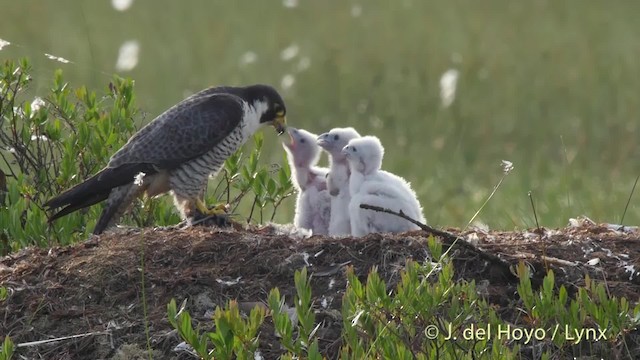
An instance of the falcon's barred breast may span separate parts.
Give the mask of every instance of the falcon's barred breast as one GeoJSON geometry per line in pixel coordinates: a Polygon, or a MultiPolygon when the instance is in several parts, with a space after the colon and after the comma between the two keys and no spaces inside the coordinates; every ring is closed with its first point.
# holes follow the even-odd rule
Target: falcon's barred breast
{"type": "Polygon", "coordinates": [[[93,205],[106,199],[107,203],[94,229],[94,234],[99,234],[119,219],[134,199],[143,193],[152,197],[172,190],[176,206],[185,218],[190,218],[199,213],[209,213],[201,198],[210,175],[218,172],[226,159],[236,151],[261,127],[268,124],[274,126],[279,133],[284,132],[286,124],[286,108],[283,100],[276,90],[266,85],[254,85],[245,87],[213,87],[192,95],[164,112],[132,136],[126,144],[113,155],[105,168],[91,178],[47,202],[45,206],[51,209],[64,208],[50,217],[51,221],[77,210],[93,205]]]}

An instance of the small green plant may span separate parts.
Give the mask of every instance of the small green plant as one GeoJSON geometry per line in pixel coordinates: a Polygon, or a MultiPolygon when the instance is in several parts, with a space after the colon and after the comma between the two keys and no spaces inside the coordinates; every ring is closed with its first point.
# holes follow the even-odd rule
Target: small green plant
{"type": "Polygon", "coordinates": [[[400,281],[395,291],[390,291],[375,269],[370,272],[364,285],[358,278],[352,268],[347,269],[348,287],[343,298],[342,308],[343,324],[343,345],[341,352],[341,359],[368,359],[383,358],[406,359],[428,359],[432,358],[447,359],[465,358],[508,359],[513,357],[519,347],[509,348],[505,340],[479,336],[465,336],[465,331],[475,326],[496,328],[501,322],[492,308],[478,296],[474,282],[453,281],[453,264],[445,258],[438,263],[427,263],[423,265],[409,261],[400,275],[400,281]]]}
{"type": "Polygon", "coordinates": [[[251,222],[255,210],[258,210],[260,224],[264,221],[264,209],[270,204],[272,211],[270,218],[272,222],[282,201],[293,194],[293,185],[290,178],[291,173],[287,162],[273,170],[266,166],[260,166],[259,162],[262,151],[264,137],[262,133],[256,133],[253,137],[254,146],[245,162],[244,152],[240,150],[227,159],[223,171],[224,176],[216,188],[217,191],[223,184],[224,187],[217,197],[219,201],[226,196],[226,201],[232,208],[233,213],[240,205],[242,199],[251,193],[253,197],[247,222],[251,222]],[[232,200],[231,190],[235,190],[236,195],[232,200]]]}
{"type": "Polygon", "coordinates": [[[237,302],[232,300],[224,309],[217,307],[213,318],[215,325],[215,330],[211,332],[200,333],[192,327],[190,314],[183,309],[176,311],[176,302],[172,299],[167,308],[169,321],[178,332],[182,339],[192,347],[197,355],[203,359],[231,359],[235,358],[244,359],[253,359],[259,343],[258,331],[263,322],[267,312],[264,307],[257,306],[252,309],[249,316],[246,320],[241,317],[237,302]],[[209,350],[211,344],[213,349],[209,350]]]}
{"type": "Polygon", "coordinates": [[[298,357],[312,359],[321,359],[322,357],[318,349],[318,341],[316,335],[319,325],[315,325],[315,314],[313,308],[310,280],[307,276],[307,270],[306,267],[301,270],[294,273],[294,281],[296,289],[296,295],[294,298],[294,303],[295,317],[292,316],[279,292],[277,288],[271,290],[268,297],[268,303],[271,311],[276,332],[281,339],[281,344],[289,352],[283,356],[289,359],[298,357]],[[298,326],[297,337],[294,331],[294,322],[291,318],[297,318],[297,324],[298,326]]]}
{"type": "Polygon", "coordinates": [[[13,343],[9,337],[10,336],[6,336],[3,343],[1,348],[0,349],[0,360],[9,360],[13,357],[14,347],[13,343]]]}
{"type": "Polygon", "coordinates": [[[569,299],[568,292],[563,285],[556,289],[554,272],[550,270],[543,280],[542,288],[537,292],[533,292],[531,284],[529,268],[522,261],[517,268],[517,274],[520,280],[517,290],[524,305],[528,322],[535,327],[544,328],[548,333],[553,334],[551,338],[558,351],[571,356],[577,356],[580,350],[573,347],[596,341],[608,341],[612,344],[624,343],[626,334],[640,326],[640,303],[632,310],[627,299],[608,295],[604,284],[593,281],[587,274],[584,287],[579,287],[574,299],[569,299]]]}

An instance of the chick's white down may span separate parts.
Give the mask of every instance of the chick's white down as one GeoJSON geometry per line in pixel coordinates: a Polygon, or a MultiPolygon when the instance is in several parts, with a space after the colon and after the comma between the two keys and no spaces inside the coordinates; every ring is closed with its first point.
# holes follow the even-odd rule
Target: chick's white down
{"type": "Polygon", "coordinates": [[[326,180],[328,169],[316,166],[320,156],[320,149],[316,143],[317,136],[305,130],[288,127],[290,142],[282,144],[286,151],[291,170],[291,178],[297,190],[297,197],[294,221],[294,225],[299,228],[311,230],[314,235],[319,234],[324,235],[328,234],[331,206],[331,202],[326,180]]]}
{"type": "Polygon", "coordinates": [[[351,140],[342,152],[348,161],[351,172],[349,183],[351,198],[348,208],[350,213],[351,236],[363,236],[370,233],[394,233],[420,229],[415,224],[394,215],[360,208],[361,204],[377,206],[403,213],[413,219],[422,223],[426,223],[421,206],[415,193],[411,188],[409,183],[397,175],[381,170],[382,161],[384,150],[378,138],[371,136],[366,136],[351,140]]]}
{"type": "Polygon", "coordinates": [[[351,199],[349,185],[350,170],[346,157],[342,153],[342,149],[347,145],[350,140],[361,137],[355,129],[350,128],[335,128],[326,133],[320,135],[317,139],[318,145],[329,154],[330,168],[327,183],[328,189],[331,196],[331,214],[329,226],[329,235],[334,236],[347,236],[351,234],[351,230],[350,217],[348,207],[351,199]]]}

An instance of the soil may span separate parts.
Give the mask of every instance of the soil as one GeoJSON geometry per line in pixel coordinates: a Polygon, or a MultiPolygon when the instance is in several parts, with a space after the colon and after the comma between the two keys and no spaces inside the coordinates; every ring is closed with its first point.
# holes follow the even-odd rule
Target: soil
{"type": "MultiPolygon", "coordinates": [[[[317,321],[322,323],[320,350],[329,358],[335,358],[340,346],[341,320],[336,316],[346,284],[343,270],[350,265],[363,280],[374,265],[390,287],[397,283],[400,271],[408,259],[424,261],[429,259],[426,231],[390,235],[372,234],[363,238],[296,237],[269,226],[261,229],[227,229],[196,227],[181,230],[135,229],[106,234],[72,246],[47,249],[29,248],[0,259],[0,285],[8,288],[9,296],[0,306],[0,336],[9,335],[16,344],[61,338],[66,339],[20,347],[15,351],[26,358],[59,359],[147,359],[147,330],[154,359],[193,359],[192,355],[175,349],[181,341],[166,319],[167,304],[173,297],[179,305],[186,299],[186,308],[202,328],[211,328],[210,311],[234,298],[246,309],[266,300],[269,290],[277,286],[290,304],[295,293],[293,271],[307,266],[312,275],[314,304],[327,303],[327,309],[318,308],[317,321]],[[146,318],[142,300],[143,292],[146,300],[146,318]]],[[[477,281],[487,299],[506,321],[518,321],[514,308],[518,305],[517,280],[510,268],[523,260],[532,268],[534,285],[539,286],[548,266],[555,271],[557,283],[563,284],[571,291],[584,284],[585,275],[605,281],[611,295],[628,298],[633,305],[640,299],[640,232],[636,229],[619,229],[582,220],[567,228],[509,232],[447,229],[437,233],[444,244],[451,244],[454,236],[461,236],[451,253],[457,278],[477,281]]],[[[282,353],[270,322],[266,321],[260,335],[260,352],[265,359],[275,358],[282,353]]],[[[627,344],[631,354],[640,354],[639,333],[637,329],[627,344]]]]}

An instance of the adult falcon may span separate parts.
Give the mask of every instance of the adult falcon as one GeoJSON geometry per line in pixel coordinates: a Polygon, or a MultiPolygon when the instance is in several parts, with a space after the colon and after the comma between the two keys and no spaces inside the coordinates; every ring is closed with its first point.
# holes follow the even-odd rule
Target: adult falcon
{"type": "Polygon", "coordinates": [[[132,136],[125,145],[114,154],[105,168],[87,180],[45,203],[49,209],[64,207],[49,218],[49,223],[74,211],[108,200],[92,233],[99,234],[112,225],[123,215],[133,200],[144,193],[151,197],[171,191],[174,197],[175,206],[180,210],[183,218],[190,219],[197,215],[216,215],[225,212],[222,205],[209,210],[202,199],[209,176],[218,172],[227,158],[235,152],[263,125],[272,125],[280,135],[286,130],[286,108],[283,100],[275,89],[266,85],[253,85],[245,87],[214,87],[206,89],[187,98],[164,112],[132,136]]]}

